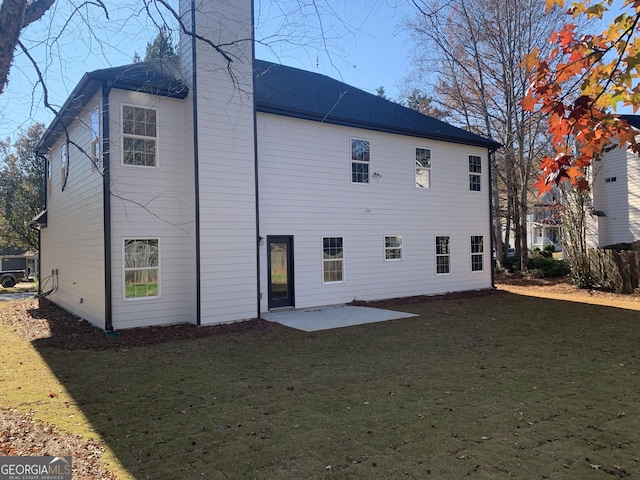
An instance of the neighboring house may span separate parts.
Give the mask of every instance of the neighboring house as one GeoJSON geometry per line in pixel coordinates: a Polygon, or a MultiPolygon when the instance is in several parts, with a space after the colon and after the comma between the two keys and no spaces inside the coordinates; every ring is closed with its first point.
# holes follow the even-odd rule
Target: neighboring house
{"type": "MultiPolygon", "coordinates": [[[[637,154],[626,148],[613,147],[604,152],[600,160],[594,161],[592,165],[593,183],[592,181],[593,212],[597,219],[597,246],[602,247],[622,243],[631,243],[640,239],[640,158],[637,154]]],[[[632,115],[621,115],[629,124],[640,130],[640,116],[632,115]]]]}
{"type": "Polygon", "coordinates": [[[537,198],[534,204],[530,207],[527,222],[527,230],[529,234],[528,245],[530,250],[535,251],[536,249],[543,250],[551,244],[556,252],[562,251],[562,223],[561,206],[555,195],[546,192],[545,194],[537,198]]]}
{"type": "Polygon", "coordinates": [[[27,278],[35,278],[38,274],[38,257],[36,253],[16,248],[8,248],[0,251],[0,271],[15,270],[25,270],[27,278]]]}
{"type": "MultiPolygon", "coordinates": [[[[251,0],[232,2],[200,1],[194,12],[196,34],[230,46],[230,66],[213,48],[189,35],[181,37],[181,56],[85,73],[36,149],[47,161],[47,211],[40,216],[42,277],[50,276],[56,287],[49,299],[105,330],[187,322],[202,325],[243,320],[275,308],[301,308],[387,298],[491,288],[492,284],[490,230],[489,155],[499,144],[321,75],[253,59],[253,47],[251,39],[251,0]]],[[[179,2],[187,28],[191,28],[191,1],[179,2]]]]}

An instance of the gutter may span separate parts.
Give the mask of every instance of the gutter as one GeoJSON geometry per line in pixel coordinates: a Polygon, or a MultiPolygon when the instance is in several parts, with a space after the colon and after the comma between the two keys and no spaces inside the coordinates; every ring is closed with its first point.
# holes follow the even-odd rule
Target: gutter
{"type": "Polygon", "coordinates": [[[104,262],[105,330],[107,332],[113,332],[112,313],[112,260],[111,249],[112,245],[111,238],[111,214],[110,191],[110,133],[109,122],[110,118],[109,103],[109,97],[111,88],[105,81],[102,85],[102,98],[101,102],[102,110],[102,150],[103,172],[103,206],[104,262]]]}
{"type": "MultiPolygon", "coordinates": [[[[260,235],[260,215],[259,192],[259,179],[258,168],[259,164],[258,149],[257,120],[257,105],[255,93],[255,75],[252,76],[253,118],[254,150],[254,177],[255,199],[256,238],[256,257],[257,309],[256,318],[260,318],[261,308],[261,276],[260,235]]],[[[254,1],[252,0],[251,10],[252,14],[251,25],[253,38],[255,25],[255,16],[254,1]]],[[[255,55],[255,43],[252,38],[252,67],[254,65],[255,55]]]]}
{"type": "Polygon", "coordinates": [[[489,221],[490,233],[489,237],[490,241],[490,258],[491,286],[492,290],[496,288],[495,281],[495,262],[494,258],[495,244],[494,232],[493,227],[494,216],[493,213],[493,180],[492,166],[495,152],[497,148],[488,148],[488,180],[489,188],[488,192],[489,200],[489,221]]]}
{"type": "Polygon", "coordinates": [[[202,322],[201,301],[201,243],[200,220],[200,200],[199,177],[199,143],[198,130],[197,77],[196,26],[195,0],[191,0],[191,11],[192,33],[191,37],[192,45],[192,76],[193,120],[193,137],[194,159],[194,185],[195,235],[196,287],[196,325],[200,327],[202,322]]]}

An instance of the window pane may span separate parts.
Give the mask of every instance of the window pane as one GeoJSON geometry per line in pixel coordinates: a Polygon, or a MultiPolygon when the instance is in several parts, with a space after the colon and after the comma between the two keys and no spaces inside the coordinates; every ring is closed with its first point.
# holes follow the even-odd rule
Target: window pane
{"type": "Polygon", "coordinates": [[[481,179],[480,175],[473,174],[469,174],[469,187],[471,191],[481,191],[481,179]]]}
{"type": "Polygon", "coordinates": [[[369,162],[370,158],[370,142],[363,140],[353,139],[351,140],[352,154],[352,160],[360,162],[369,162]]]}
{"type": "Polygon", "coordinates": [[[478,156],[469,155],[469,172],[472,173],[481,173],[481,158],[478,156]]]}
{"type": "Polygon", "coordinates": [[[437,267],[436,271],[438,274],[449,273],[449,256],[440,256],[436,258],[436,263],[437,267]]]}
{"type": "Polygon", "coordinates": [[[416,166],[418,167],[431,168],[431,162],[430,149],[416,148],[416,166]]]}

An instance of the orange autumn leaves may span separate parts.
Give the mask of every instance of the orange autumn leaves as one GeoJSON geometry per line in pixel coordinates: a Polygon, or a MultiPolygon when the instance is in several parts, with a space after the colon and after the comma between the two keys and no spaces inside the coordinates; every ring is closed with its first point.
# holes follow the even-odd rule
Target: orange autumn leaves
{"type": "MultiPolygon", "coordinates": [[[[578,34],[576,25],[569,21],[561,31],[553,33],[550,39],[552,51],[543,59],[536,49],[526,56],[523,62],[530,79],[528,91],[521,104],[525,110],[546,116],[555,154],[541,160],[541,174],[536,186],[541,193],[564,181],[568,181],[579,189],[589,189],[585,170],[607,145],[628,143],[634,151],[640,152],[640,144],[633,129],[614,112],[621,106],[632,106],[635,113],[640,106],[640,42],[636,38],[640,15],[640,0],[625,0],[620,14],[599,34],[578,34]]],[[[547,9],[568,7],[567,14],[574,18],[601,19],[613,2],[609,0],[584,3],[571,2],[567,7],[565,0],[546,0],[547,9]]]]}

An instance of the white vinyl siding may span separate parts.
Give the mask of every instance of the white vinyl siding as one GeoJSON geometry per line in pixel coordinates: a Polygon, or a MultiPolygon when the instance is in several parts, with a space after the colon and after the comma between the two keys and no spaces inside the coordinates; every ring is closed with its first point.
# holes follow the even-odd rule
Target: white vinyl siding
{"type": "MultiPolygon", "coordinates": [[[[429,142],[432,157],[439,160],[431,164],[432,178],[439,179],[428,189],[415,188],[415,147],[423,142],[416,138],[351,128],[273,115],[258,112],[260,235],[294,235],[295,299],[296,309],[351,302],[355,299],[368,300],[491,288],[490,270],[471,273],[469,265],[469,239],[471,235],[489,236],[489,201],[487,192],[470,195],[467,160],[469,153],[487,159],[487,149],[436,141],[429,142]],[[345,180],[345,147],[352,138],[367,138],[375,152],[375,172],[381,174],[366,188],[355,188],[345,180]],[[344,241],[344,282],[322,284],[323,274],[319,238],[339,235],[344,241]],[[436,276],[434,238],[444,232],[451,237],[451,274],[436,276]],[[402,261],[385,261],[384,237],[402,234],[402,261]],[[318,152],[322,152],[322,161],[318,161],[318,152]]],[[[262,310],[267,311],[267,283],[266,244],[260,247],[262,310]]]]}
{"type": "MultiPolygon", "coordinates": [[[[102,177],[92,173],[92,166],[86,155],[71,143],[67,147],[64,133],[47,154],[47,191],[47,227],[41,230],[41,248],[40,269],[42,277],[42,287],[45,292],[57,281],[59,287],[48,299],[100,328],[104,328],[104,314],[105,310],[103,212],[103,199],[102,177]],[[64,144],[67,156],[68,175],[62,174],[61,153],[64,144]],[[66,175],[67,184],[62,193],[62,183],[66,175]]],[[[90,108],[78,114],[78,118],[68,127],[70,141],[86,149],[91,144],[91,109],[98,102],[98,98],[94,98],[90,108]]]]}

